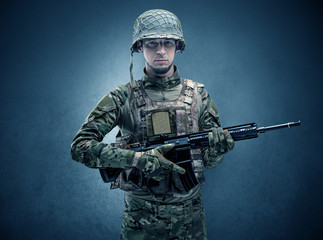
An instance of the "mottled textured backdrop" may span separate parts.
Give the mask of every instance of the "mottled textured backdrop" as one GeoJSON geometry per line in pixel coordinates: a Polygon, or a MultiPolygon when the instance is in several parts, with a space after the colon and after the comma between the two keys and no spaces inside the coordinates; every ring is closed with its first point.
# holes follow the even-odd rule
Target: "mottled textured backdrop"
{"type": "MultiPolygon", "coordinates": [[[[323,215],[322,117],[323,41],[322,8],[318,1],[171,1],[167,0],[161,1],[12,1],[1,1],[0,10],[0,58],[0,92],[1,116],[0,120],[1,162],[0,168],[1,206],[0,227],[2,236],[8,239],[118,239],[123,211],[123,192],[119,190],[109,191],[109,185],[102,183],[97,170],[90,169],[70,159],[69,152],[71,141],[87,115],[103,95],[119,85],[129,82],[129,56],[133,21],[144,11],[155,8],[162,8],[174,12],[182,22],[187,48],[183,54],[177,55],[175,61],[182,76],[204,83],[219,110],[223,126],[254,122],[261,126],[293,121],[302,120],[302,127],[287,129],[262,135],[257,139],[237,143],[235,148],[216,169],[207,170],[207,182],[203,188],[209,239],[235,240],[254,239],[322,239],[323,215]]],[[[143,65],[142,55],[136,54],[134,60],[134,74],[137,79],[141,77],[143,65]]],[[[114,142],[114,133],[105,138],[106,142],[114,142]]]]}

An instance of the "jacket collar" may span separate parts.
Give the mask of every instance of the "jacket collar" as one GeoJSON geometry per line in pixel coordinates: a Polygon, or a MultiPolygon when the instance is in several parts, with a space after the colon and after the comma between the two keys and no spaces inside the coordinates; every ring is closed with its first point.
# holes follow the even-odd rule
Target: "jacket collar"
{"type": "Polygon", "coordinates": [[[180,84],[181,82],[178,70],[176,66],[174,64],[174,72],[172,76],[163,78],[149,77],[146,74],[144,69],[144,71],[142,80],[143,80],[144,87],[147,89],[166,90],[174,87],[180,84]]]}

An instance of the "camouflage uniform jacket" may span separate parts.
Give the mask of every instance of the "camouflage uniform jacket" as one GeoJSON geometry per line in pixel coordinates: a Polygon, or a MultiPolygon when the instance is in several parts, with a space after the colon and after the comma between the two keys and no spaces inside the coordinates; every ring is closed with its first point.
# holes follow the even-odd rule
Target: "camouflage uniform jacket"
{"type": "MultiPolygon", "coordinates": [[[[138,125],[136,125],[133,105],[135,100],[129,84],[118,87],[102,98],[94,109],[88,116],[80,129],[74,139],[71,148],[71,158],[92,168],[104,168],[109,167],[116,168],[131,169],[134,156],[134,151],[119,148],[101,142],[106,134],[110,132],[115,126],[118,126],[122,137],[127,138],[132,135],[138,125]]],[[[171,77],[163,78],[149,78],[145,73],[141,81],[145,92],[153,102],[174,101],[178,98],[183,88],[183,84],[186,80],[180,78],[178,71],[175,66],[175,72],[171,77]]],[[[197,130],[202,131],[210,129],[220,125],[218,113],[214,103],[209,96],[202,83],[193,83],[197,87],[196,106],[196,111],[198,122],[197,130]]],[[[203,165],[208,168],[214,167],[222,161],[223,155],[211,158],[209,155],[208,149],[203,151],[203,165]]],[[[142,188],[136,191],[131,193],[144,199],[151,200],[150,194],[146,191],[142,191],[142,188]]],[[[179,198],[170,200],[173,202],[184,200],[179,198]]],[[[199,187],[194,193],[190,193],[192,195],[199,191],[199,187]]]]}

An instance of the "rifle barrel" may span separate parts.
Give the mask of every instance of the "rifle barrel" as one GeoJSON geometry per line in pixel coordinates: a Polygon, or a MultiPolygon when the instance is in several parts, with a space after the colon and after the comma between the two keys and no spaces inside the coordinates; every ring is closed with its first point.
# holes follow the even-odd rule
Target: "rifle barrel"
{"type": "Polygon", "coordinates": [[[257,132],[260,133],[264,133],[264,132],[278,129],[283,128],[290,128],[294,126],[298,126],[301,125],[301,121],[297,121],[299,122],[290,122],[282,124],[274,125],[266,127],[261,127],[257,128],[257,132]]]}

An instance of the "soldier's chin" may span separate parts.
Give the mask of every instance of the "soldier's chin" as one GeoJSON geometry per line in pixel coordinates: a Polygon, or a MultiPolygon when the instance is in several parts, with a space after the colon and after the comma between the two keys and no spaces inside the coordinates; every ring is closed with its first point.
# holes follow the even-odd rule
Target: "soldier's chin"
{"type": "Polygon", "coordinates": [[[171,69],[172,65],[171,63],[169,66],[165,67],[154,67],[150,66],[153,72],[157,75],[165,74],[171,69]]]}

